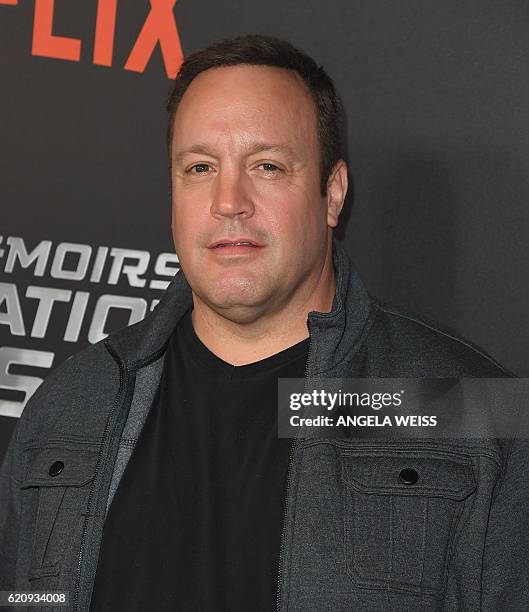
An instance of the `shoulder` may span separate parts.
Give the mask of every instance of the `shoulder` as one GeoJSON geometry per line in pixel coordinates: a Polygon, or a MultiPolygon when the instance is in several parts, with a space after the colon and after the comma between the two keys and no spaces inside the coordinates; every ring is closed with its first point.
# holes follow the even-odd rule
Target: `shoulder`
{"type": "Polygon", "coordinates": [[[386,302],[372,298],[373,312],[374,316],[369,340],[371,347],[376,346],[384,356],[385,365],[399,375],[433,377],[514,377],[514,374],[502,366],[482,348],[461,336],[454,330],[446,326],[442,326],[416,314],[386,302]]]}

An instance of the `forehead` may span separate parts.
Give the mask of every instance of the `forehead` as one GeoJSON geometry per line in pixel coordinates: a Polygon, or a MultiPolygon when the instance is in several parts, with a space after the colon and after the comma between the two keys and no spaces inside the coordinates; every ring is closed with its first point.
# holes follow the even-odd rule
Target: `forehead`
{"type": "Polygon", "coordinates": [[[296,143],[301,147],[317,147],[317,111],[315,102],[302,78],[294,71],[268,66],[239,65],[220,67],[204,71],[195,77],[184,94],[176,112],[174,122],[173,143],[178,143],[179,147],[193,144],[194,140],[210,140],[248,141],[253,140],[296,143]]]}

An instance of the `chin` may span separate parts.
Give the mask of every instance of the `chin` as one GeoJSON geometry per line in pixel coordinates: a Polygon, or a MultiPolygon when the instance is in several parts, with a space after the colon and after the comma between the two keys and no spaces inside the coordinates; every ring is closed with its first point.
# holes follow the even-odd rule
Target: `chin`
{"type": "Polygon", "coordinates": [[[255,307],[262,304],[262,299],[259,299],[253,291],[251,294],[243,293],[230,292],[229,294],[211,296],[210,303],[220,309],[245,309],[255,307]]]}
{"type": "Polygon", "coordinates": [[[220,290],[203,293],[204,301],[213,309],[223,316],[235,321],[250,320],[257,316],[261,306],[267,302],[267,298],[262,291],[257,292],[255,285],[243,289],[234,287],[227,290],[226,286],[220,290]]]}

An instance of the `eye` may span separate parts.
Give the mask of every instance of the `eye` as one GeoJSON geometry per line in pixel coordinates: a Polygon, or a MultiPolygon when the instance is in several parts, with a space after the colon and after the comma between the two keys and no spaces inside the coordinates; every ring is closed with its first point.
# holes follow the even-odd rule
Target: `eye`
{"type": "Polygon", "coordinates": [[[203,174],[208,172],[211,168],[212,167],[208,164],[204,163],[194,164],[191,168],[187,169],[187,173],[196,174],[203,174]],[[192,170],[196,169],[196,171],[192,170]]]}
{"type": "Polygon", "coordinates": [[[274,172],[274,173],[280,170],[276,165],[271,163],[266,162],[264,163],[259,164],[259,166],[263,167],[264,171],[267,172],[274,172]]]}

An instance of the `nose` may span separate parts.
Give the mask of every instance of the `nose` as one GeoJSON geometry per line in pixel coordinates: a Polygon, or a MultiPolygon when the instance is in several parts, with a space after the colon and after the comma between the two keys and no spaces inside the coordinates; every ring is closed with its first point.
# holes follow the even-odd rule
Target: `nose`
{"type": "Polygon", "coordinates": [[[240,216],[246,218],[251,217],[254,213],[254,207],[250,193],[250,186],[246,178],[240,171],[233,170],[222,172],[222,169],[215,178],[211,208],[211,214],[215,217],[235,217],[240,216]]]}

